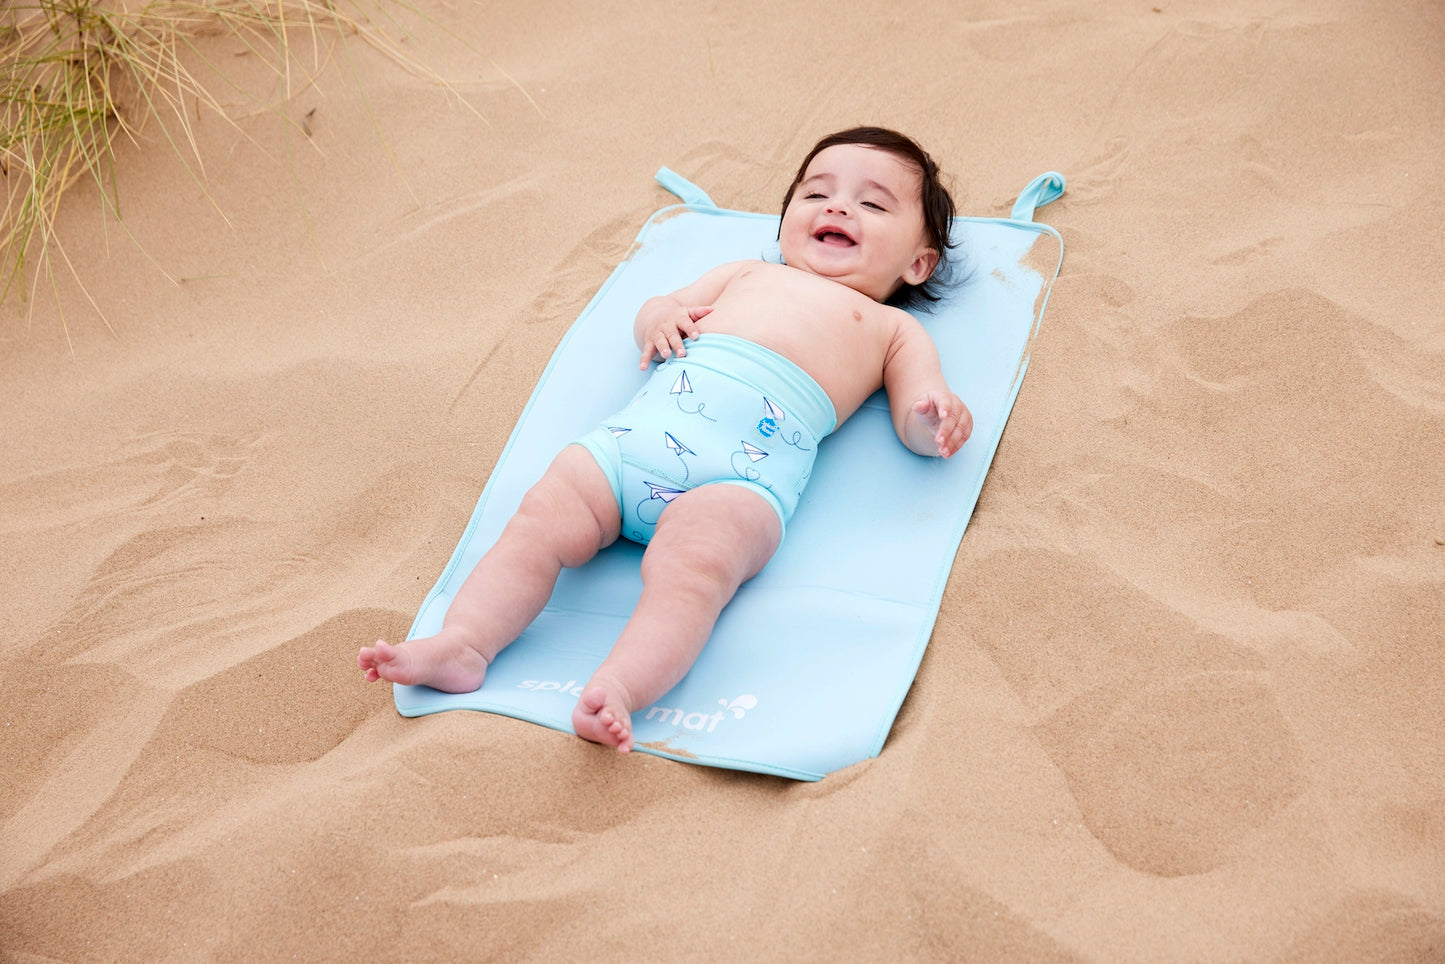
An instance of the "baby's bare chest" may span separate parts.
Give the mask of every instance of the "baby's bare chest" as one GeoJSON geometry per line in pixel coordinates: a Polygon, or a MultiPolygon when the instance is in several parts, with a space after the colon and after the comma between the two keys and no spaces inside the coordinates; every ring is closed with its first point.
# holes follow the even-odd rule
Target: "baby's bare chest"
{"type": "Polygon", "coordinates": [[[883,366],[894,329],[887,308],[842,285],[781,266],[764,264],[738,272],[713,304],[713,311],[700,322],[701,329],[743,337],[779,353],[809,373],[832,399],[841,421],[882,384],[883,366]]]}

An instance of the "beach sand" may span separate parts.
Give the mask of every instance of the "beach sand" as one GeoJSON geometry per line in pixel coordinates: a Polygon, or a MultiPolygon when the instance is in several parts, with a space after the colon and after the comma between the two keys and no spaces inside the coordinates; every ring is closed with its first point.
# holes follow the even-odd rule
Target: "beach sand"
{"type": "MultiPolygon", "coordinates": [[[[1445,251],[1445,10],[1437,3],[1081,2],[945,4],[458,4],[421,0],[427,23],[408,42],[474,109],[357,43],[338,49],[314,86],[298,84],[282,118],[234,96],[231,125],[201,116],[204,189],[152,128],[118,153],[123,232],[84,182],[67,194],[58,222],[65,248],[113,334],[71,280],[0,307],[0,960],[521,960],[1440,961],[1445,955],[1445,251]],[[914,134],[952,175],[962,214],[1002,217],[1030,178],[1054,168],[1069,191],[1038,215],[1061,232],[1066,252],[1022,392],[956,560],[930,647],[882,754],[811,785],[612,752],[540,726],[475,712],[402,719],[386,686],[364,684],[354,654],[377,637],[400,639],[447,559],[547,358],[652,212],[674,200],[651,177],[665,163],[727,207],[774,212],[799,160],[819,135],[864,122],[914,134]]],[[[266,86],[256,60],[211,41],[248,84],[266,86]]]]}

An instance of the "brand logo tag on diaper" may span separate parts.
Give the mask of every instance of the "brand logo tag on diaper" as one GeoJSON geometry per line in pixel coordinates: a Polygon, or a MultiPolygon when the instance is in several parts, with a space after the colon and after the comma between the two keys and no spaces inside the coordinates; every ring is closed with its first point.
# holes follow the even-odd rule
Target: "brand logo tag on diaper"
{"type": "Polygon", "coordinates": [[[786,421],[787,417],[785,412],[768,398],[764,396],[763,401],[765,412],[757,427],[758,432],[765,438],[771,438],[779,429],[782,422],[786,421]]]}

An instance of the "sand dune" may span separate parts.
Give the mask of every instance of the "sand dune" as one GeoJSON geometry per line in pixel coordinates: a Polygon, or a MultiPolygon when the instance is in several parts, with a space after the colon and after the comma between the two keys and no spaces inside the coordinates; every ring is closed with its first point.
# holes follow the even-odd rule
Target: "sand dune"
{"type": "MultiPolygon", "coordinates": [[[[130,239],[98,218],[95,187],[79,183],[61,207],[61,237],[113,335],[71,281],[0,309],[5,457],[0,463],[0,960],[751,960],[1428,961],[1445,959],[1445,328],[1442,318],[1445,15],[1436,3],[894,5],[454,5],[424,1],[435,23],[410,40],[476,111],[356,44],[285,107],[312,135],[236,100],[236,126],[201,118],[205,190],[151,137],[120,152],[119,186],[130,239]],[[551,350],[666,195],[650,178],[665,163],[732,208],[774,211],[801,155],[824,132],[878,122],[916,135],[952,174],[964,214],[1001,216],[1034,174],[1063,171],[1069,192],[1038,215],[1062,233],[1066,254],[1022,392],[956,561],[932,642],[882,756],[808,785],[610,752],[548,729],[475,712],[406,719],[355,670],[358,645],[402,635],[447,558],[551,350]]],[[[263,74],[227,51],[249,83],[263,74]]]]}

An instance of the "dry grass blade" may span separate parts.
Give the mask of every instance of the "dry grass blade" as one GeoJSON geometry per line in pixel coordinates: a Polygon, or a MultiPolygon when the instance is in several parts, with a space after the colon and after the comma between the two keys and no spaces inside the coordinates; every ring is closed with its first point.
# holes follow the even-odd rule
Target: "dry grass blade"
{"type": "Polygon", "coordinates": [[[297,87],[292,66],[305,63],[297,53],[311,52],[304,82],[309,84],[323,64],[321,34],[360,37],[404,68],[450,88],[440,77],[407,55],[346,0],[17,0],[0,11],[0,172],[5,184],[5,205],[0,225],[0,303],[23,286],[31,252],[38,254],[30,295],[43,278],[55,285],[52,251],[76,275],[54,231],[59,198],[81,177],[94,178],[106,209],[124,229],[113,175],[114,147],[121,136],[134,140],[152,122],[204,192],[206,171],[194,134],[191,110],[205,110],[229,120],[216,92],[189,69],[187,63],[203,64],[222,85],[230,85],[223,71],[206,61],[196,39],[223,32],[275,69],[287,99],[297,87]]]}

